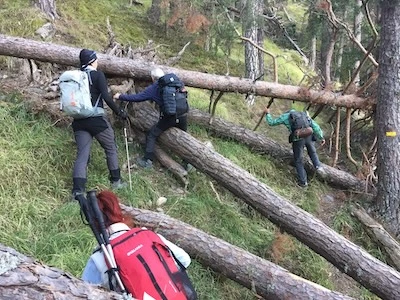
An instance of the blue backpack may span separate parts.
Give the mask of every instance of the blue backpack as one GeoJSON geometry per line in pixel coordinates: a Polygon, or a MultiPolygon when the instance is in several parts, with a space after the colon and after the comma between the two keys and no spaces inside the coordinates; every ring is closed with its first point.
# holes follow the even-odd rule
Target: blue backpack
{"type": "Polygon", "coordinates": [[[165,75],[158,80],[159,85],[163,104],[161,105],[160,110],[164,115],[170,116],[174,115],[178,117],[184,115],[189,111],[189,107],[187,99],[188,92],[186,90],[182,81],[174,74],[170,73],[165,75]]]}

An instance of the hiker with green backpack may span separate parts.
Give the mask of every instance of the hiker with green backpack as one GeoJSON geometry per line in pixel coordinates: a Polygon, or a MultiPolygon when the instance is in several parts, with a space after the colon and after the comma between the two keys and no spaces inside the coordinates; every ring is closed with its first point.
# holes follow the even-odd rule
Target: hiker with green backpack
{"type": "Polygon", "coordinates": [[[103,99],[116,115],[126,120],[127,116],[125,111],[118,108],[108,91],[108,86],[106,78],[103,72],[97,70],[98,62],[96,52],[88,49],[82,49],[79,56],[80,60],[80,70],[75,70],[65,71],[60,77],[59,82],[60,90],[61,110],[67,115],[73,117],[72,126],[77,147],[77,154],[73,170],[73,182],[72,195],[73,199],[85,192],[87,177],[87,169],[93,137],[98,141],[105,152],[111,185],[114,190],[125,186],[126,184],[121,181],[121,178],[114,132],[104,110],[103,99]]]}
{"type": "Polygon", "coordinates": [[[303,156],[304,147],[306,147],[309,156],[317,172],[323,176],[325,172],[319,160],[314,144],[314,140],[319,140],[322,147],[325,143],[323,133],[319,125],[309,117],[307,112],[301,112],[293,109],[284,113],[274,120],[270,113],[270,109],[268,108],[263,111],[266,116],[266,121],[270,126],[285,125],[290,132],[289,139],[289,143],[292,143],[292,147],[295,167],[296,169],[298,182],[296,183],[301,187],[308,187],[307,174],[304,167],[303,156]]]}

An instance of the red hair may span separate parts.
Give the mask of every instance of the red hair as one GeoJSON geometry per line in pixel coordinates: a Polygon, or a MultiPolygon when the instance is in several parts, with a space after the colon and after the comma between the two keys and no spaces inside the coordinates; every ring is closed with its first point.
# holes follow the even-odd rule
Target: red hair
{"type": "Polygon", "coordinates": [[[118,198],[113,192],[105,190],[97,194],[98,203],[99,207],[102,212],[104,216],[105,226],[108,227],[113,224],[120,222],[124,223],[130,227],[134,227],[135,225],[132,217],[123,213],[120,207],[118,198]]]}

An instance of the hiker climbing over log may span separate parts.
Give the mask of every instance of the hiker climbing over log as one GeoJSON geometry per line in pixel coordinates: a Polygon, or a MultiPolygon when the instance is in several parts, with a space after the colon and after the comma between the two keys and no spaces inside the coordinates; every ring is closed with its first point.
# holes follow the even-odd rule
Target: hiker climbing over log
{"type": "MultiPolygon", "coordinates": [[[[181,80],[174,74],[164,74],[164,71],[159,68],[151,69],[151,76],[153,83],[140,93],[136,94],[125,94],[115,93],[114,98],[122,101],[139,102],[150,100],[154,101],[159,106],[160,114],[158,122],[147,132],[146,141],[145,152],[143,157],[139,157],[136,161],[139,166],[147,169],[152,168],[153,163],[155,143],[158,137],[166,130],[172,127],[176,127],[184,131],[187,131],[187,113],[189,109],[187,98],[187,92],[181,80]]],[[[190,165],[184,162],[184,166],[186,169],[190,168],[190,165]]]]}
{"type": "Polygon", "coordinates": [[[309,156],[317,172],[322,176],[326,173],[325,172],[319,160],[314,143],[315,139],[321,141],[321,147],[325,144],[323,133],[319,125],[309,117],[307,112],[302,112],[292,109],[284,113],[274,120],[270,113],[270,109],[268,108],[263,111],[266,115],[266,122],[271,126],[275,126],[283,124],[286,126],[290,133],[289,137],[289,141],[292,145],[295,166],[297,174],[297,184],[301,187],[308,187],[307,174],[304,167],[303,156],[303,152],[305,146],[309,156]]]}

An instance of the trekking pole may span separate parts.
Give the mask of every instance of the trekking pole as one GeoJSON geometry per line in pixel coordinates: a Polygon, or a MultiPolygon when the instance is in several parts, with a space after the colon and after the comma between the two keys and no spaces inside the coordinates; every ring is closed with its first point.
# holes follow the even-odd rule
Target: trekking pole
{"type": "MultiPolygon", "coordinates": [[[[254,131],[256,131],[259,126],[264,118],[264,113],[260,118],[257,124],[253,130],[254,131]]],[[[274,98],[271,98],[267,106],[268,109],[272,104],[274,100],[274,98]]]]}
{"type": "MultiPolygon", "coordinates": [[[[124,130],[125,146],[126,150],[127,160],[128,173],[129,179],[130,190],[132,191],[132,182],[131,173],[130,162],[129,153],[128,140],[127,129],[125,125],[124,130]]],[[[129,122],[128,120],[128,125],[130,125],[129,122]]]]}
{"type": "Polygon", "coordinates": [[[120,288],[122,293],[127,295],[128,293],[125,288],[119,275],[117,268],[116,262],[113,254],[112,247],[109,241],[108,235],[106,231],[103,215],[98,205],[97,199],[95,191],[90,191],[86,194],[88,195],[89,204],[91,207],[95,216],[96,216],[98,224],[100,228],[100,235],[102,239],[100,246],[107,261],[107,262],[111,268],[111,271],[115,278],[117,283],[120,288]]]}

